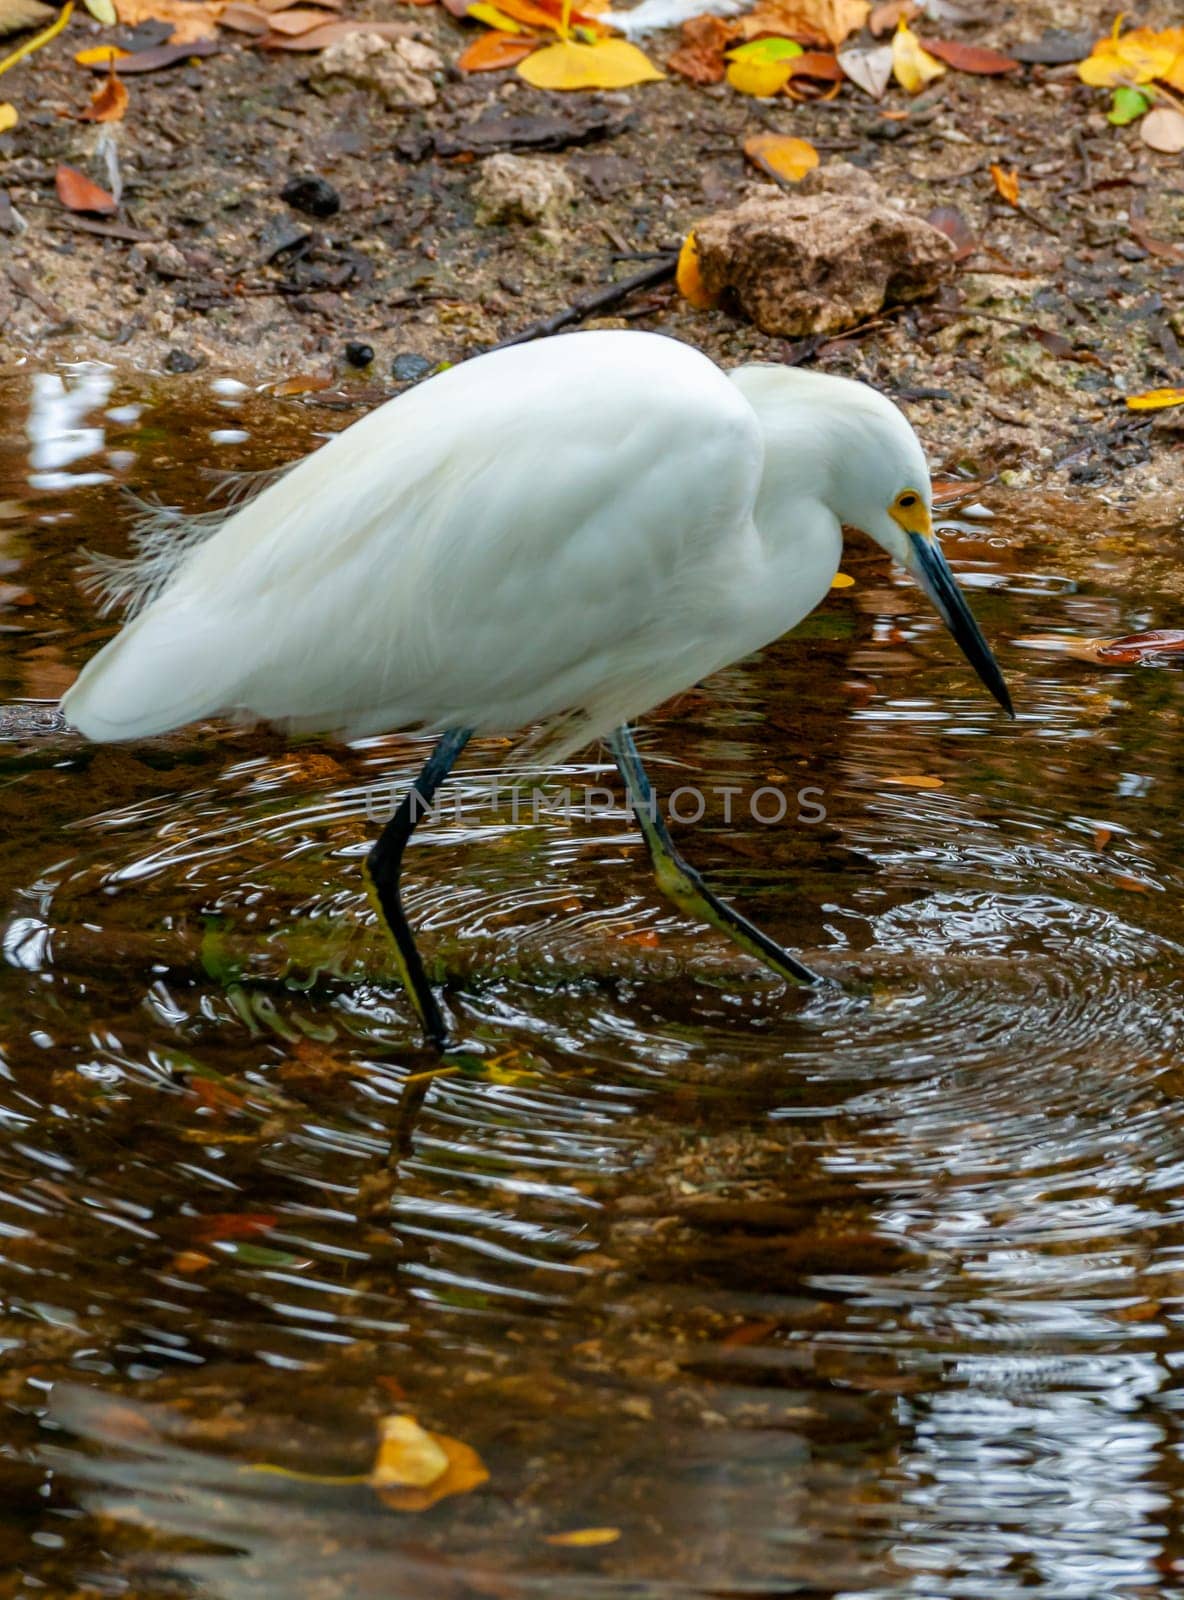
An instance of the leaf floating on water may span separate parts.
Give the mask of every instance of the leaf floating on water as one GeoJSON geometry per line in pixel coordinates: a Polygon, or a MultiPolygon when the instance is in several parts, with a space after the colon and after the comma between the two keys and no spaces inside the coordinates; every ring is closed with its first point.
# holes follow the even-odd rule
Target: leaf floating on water
{"type": "Polygon", "coordinates": [[[835,574],[830,586],[833,589],[843,589],[854,586],[856,580],[848,574],[840,571],[835,574]]]}
{"type": "Polygon", "coordinates": [[[928,84],[946,73],[946,66],[923,49],[917,37],[905,22],[901,21],[892,40],[892,68],[897,81],[910,95],[916,95],[928,84]]]}
{"type": "Polygon", "coordinates": [[[1125,404],[1129,410],[1156,410],[1184,404],[1184,387],[1162,387],[1127,396],[1125,404]]]}
{"type": "Polygon", "coordinates": [[[771,133],[754,134],[744,141],[744,154],[756,167],[790,182],[797,182],[820,163],[818,152],[812,144],[803,139],[771,133]]]}
{"type": "Polygon", "coordinates": [[[588,1527],[545,1536],[543,1542],[552,1546],[568,1548],[591,1548],[616,1543],[621,1537],[620,1529],[613,1527],[588,1527]]]}
{"type": "Polygon", "coordinates": [[[574,39],[564,39],[535,51],[518,65],[517,74],[534,87],[562,91],[623,88],[663,79],[664,75],[637,47],[623,39],[606,39],[592,43],[584,43],[574,39]]]}
{"type": "Polygon", "coordinates": [[[367,1481],[387,1506],[397,1510],[411,1512],[426,1510],[443,1498],[472,1491],[489,1480],[489,1473],[477,1453],[461,1440],[425,1430],[412,1415],[398,1413],[379,1420],[379,1447],[374,1467],[367,1481]]]}
{"type": "Polygon", "coordinates": [[[55,186],[58,197],[63,206],[72,212],[90,213],[102,216],[112,216],[118,208],[114,197],[72,166],[60,164],[55,175],[55,186]]]}
{"type": "Polygon", "coordinates": [[[925,775],[897,775],[883,780],[891,784],[926,790],[936,790],[944,787],[944,780],[937,777],[925,775]]]}
{"type": "Polygon", "coordinates": [[[1018,207],[1020,186],[1018,171],[1014,168],[1008,171],[996,163],[992,163],[989,169],[996,191],[1005,202],[1014,207],[1018,207]]]}
{"type": "Polygon", "coordinates": [[[1177,657],[1184,653],[1184,630],[1153,630],[1143,633],[1110,639],[1085,638],[1071,635],[1039,635],[1016,639],[1015,643],[1023,647],[1060,653],[1091,664],[1117,666],[1156,664],[1159,658],[1177,657]]]}
{"type": "Polygon", "coordinates": [[[1150,111],[1141,123],[1139,132],[1142,142],[1157,153],[1176,154],[1184,151],[1184,113],[1175,107],[1161,106],[1150,111]]]}

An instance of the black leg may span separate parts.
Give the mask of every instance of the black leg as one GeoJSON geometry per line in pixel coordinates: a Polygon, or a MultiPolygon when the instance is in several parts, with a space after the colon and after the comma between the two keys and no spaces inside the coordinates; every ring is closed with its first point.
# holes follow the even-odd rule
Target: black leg
{"type": "Polygon", "coordinates": [[[815,985],[827,982],[710,891],[698,873],[680,856],[661,816],[649,780],[628,727],[621,726],[610,737],[609,742],[651,856],[658,885],[679,909],[719,929],[749,954],[755,956],[778,975],[797,984],[815,985]]]}
{"type": "Polygon", "coordinates": [[[432,800],[471,737],[472,729],[460,729],[447,732],[438,742],[419,775],[368,855],[364,871],[381,920],[392,937],[400,976],[420,1020],[427,1041],[443,1052],[449,1043],[447,1025],[430,986],[409,925],[404,912],[400,894],[400,876],[404,850],[418,822],[430,807],[432,800]]]}

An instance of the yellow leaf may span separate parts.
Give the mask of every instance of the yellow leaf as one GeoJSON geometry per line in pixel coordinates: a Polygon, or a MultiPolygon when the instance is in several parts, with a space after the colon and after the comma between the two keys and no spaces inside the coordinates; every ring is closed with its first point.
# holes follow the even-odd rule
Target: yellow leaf
{"type": "Polygon", "coordinates": [[[623,39],[607,39],[593,43],[581,43],[571,38],[542,48],[525,59],[516,69],[518,75],[535,87],[552,90],[615,89],[663,79],[664,74],[653,65],[640,49],[623,39]]]}
{"type": "Polygon", "coordinates": [[[990,173],[996,189],[1001,198],[1014,207],[1018,206],[1020,186],[1018,171],[1014,169],[1008,171],[993,162],[990,167],[990,173]]]}
{"type": "Polygon", "coordinates": [[[385,1417],[380,1423],[380,1443],[375,1468],[367,1480],[383,1502],[394,1510],[413,1512],[426,1510],[445,1497],[470,1492],[489,1480],[489,1473],[478,1455],[470,1446],[450,1436],[428,1432],[410,1415],[385,1417]],[[422,1480],[411,1483],[409,1476],[422,1480]]]}
{"type": "Polygon", "coordinates": [[[502,32],[521,35],[528,31],[520,22],[485,0],[478,0],[478,3],[471,5],[466,12],[466,16],[485,23],[492,28],[502,32]]]}
{"type": "Polygon", "coordinates": [[[781,92],[789,81],[792,70],[791,60],[767,61],[756,59],[739,59],[728,62],[725,78],[731,87],[741,93],[758,98],[768,98],[781,92]]]}
{"type": "Polygon", "coordinates": [[[374,1488],[410,1487],[423,1488],[435,1482],[448,1470],[449,1457],[434,1435],[425,1430],[411,1415],[392,1415],[380,1419],[378,1453],[369,1480],[374,1488]]]}
{"type": "Polygon", "coordinates": [[[902,19],[892,39],[892,68],[897,81],[911,96],[919,93],[926,85],[946,72],[945,65],[923,49],[917,37],[902,19]]]}
{"type": "Polygon", "coordinates": [[[820,162],[816,148],[806,140],[770,133],[751,135],[744,143],[744,153],[753,164],[791,182],[798,182],[820,162]]]}
{"type": "Polygon", "coordinates": [[[944,780],[937,777],[921,775],[904,775],[886,778],[886,782],[899,785],[928,790],[935,790],[944,787],[944,780]]]}
{"type": "Polygon", "coordinates": [[[1095,44],[1090,56],[1078,64],[1078,76],[1086,83],[1096,87],[1114,87],[1126,84],[1144,84],[1160,78],[1170,81],[1175,70],[1184,71],[1184,63],[1180,59],[1184,50],[1184,28],[1173,28],[1157,33],[1147,28],[1138,28],[1120,36],[1118,30],[1121,21],[1120,17],[1111,35],[1095,44]]]}
{"type": "Polygon", "coordinates": [[[100,64],[105,65],[128,56],[132,53],[116,45],[107,44],[85,48],[74,55],[76,64],[86,67],[100,64]]]}
{"type": "Polygon", "coordinates": [[[13,104],[0,102],[0,135],[16,127],[19,121],[19,114],[13,104]]]}
{"type": "Polygon", "coordinates": [[[853,586],[856,580],[844,572],[839,571],[835,575],[831,583],[831,589],[841,589],[853,586]]]}
{"type": "Polygon", "coordinates": [[[573,1548],[588,1548],[615,1543],[620,1537],[620,1530],[613,1527],[589,1527],[546,1536],[543,1542],[553,1546],[573,1548]]]}
{"type": "Polygon", "coordinates": [[[693,231],[687,235],[681,248],[676,270],[676,285],[680,294],[697,310],[711,309],[716,303],[717,297],[707,290],[702,277],[698,244],[693,231]]]}
{"type": "Polygon", "coordinates": [[[1133,410],[1152,410],[1184,405],[1184,387],[1164,387],[1126,396],[1126,408],[1133,410]]]}
{"type": "Polygon", "coordinates": [[[113,0],[84,0],[86,9],[96,21],[105,26],[115,26],[118,21],[113,0]]]}

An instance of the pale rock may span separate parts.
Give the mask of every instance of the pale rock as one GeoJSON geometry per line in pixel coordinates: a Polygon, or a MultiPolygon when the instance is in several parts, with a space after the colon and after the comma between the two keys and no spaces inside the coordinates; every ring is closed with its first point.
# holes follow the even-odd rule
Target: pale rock
{"type": "Polygon", "coordinates": [[[564,163],[537,157],[528,158],[500,152],[485,159],[474,187],[477,223],[524,222],[540,225],[551,231],[579,197],[579,188],[564,163]]]}
{"type": "Polygon", "coordinates": [[[388,40],[376,34],[361,32],[347,35],[326,48],[312,67],[311,79],[323,89],[330,90],[349,84],[378,93],[392,109],[424,108],[435,104],[438,95],[433,74],[443,70],[444,60],[435,49],[410,37],[388,40]]]}
{"type": "Polygon", "coordinates": [[[731,296],[745,315],[766,333],[791,336],[831,332],[849,328],[888,305],[929,295],[951,269],[955,250],[947,236],[928,222],[894,206],[865,172],[841,162],[812,171],[793,193],[752,198],[733,209],[716,213],[695,225],[703,281],[709,293],[731,296]]]}

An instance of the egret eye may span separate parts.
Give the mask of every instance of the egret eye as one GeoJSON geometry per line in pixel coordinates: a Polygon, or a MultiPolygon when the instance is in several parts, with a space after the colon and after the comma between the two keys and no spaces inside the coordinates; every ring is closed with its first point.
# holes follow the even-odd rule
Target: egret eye
{"type": "Polygon", "coordinates": [[[901,509],[910,509],[918,504],[919,498],[915,493],[909,492],[898,497],[897,504],[901,509]]]}

